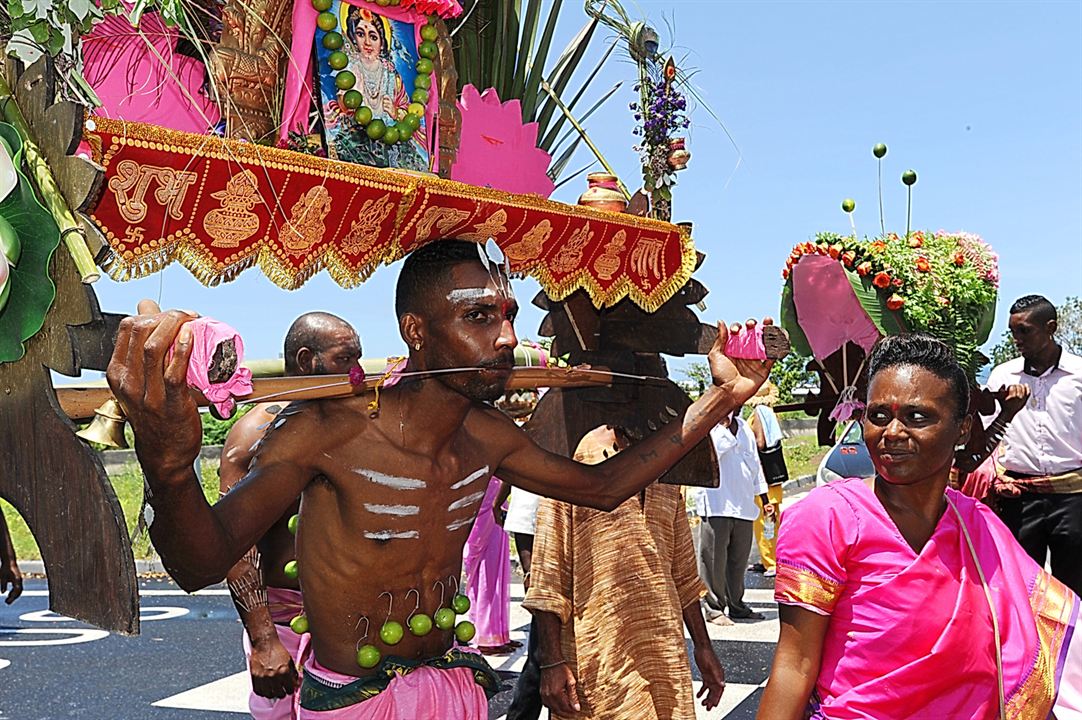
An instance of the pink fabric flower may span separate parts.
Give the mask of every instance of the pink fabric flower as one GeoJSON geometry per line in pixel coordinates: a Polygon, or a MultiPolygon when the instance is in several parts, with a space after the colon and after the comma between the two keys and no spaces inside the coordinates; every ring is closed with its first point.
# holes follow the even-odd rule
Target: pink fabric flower
{"type": "MultiPolygon", "coordinates": [[[[250,395],[253,389],[251,370],[240,365],[243,361],[243,343],[239,333],[226,324],[208,317],[199,317],[185,324],[191,330],[193,347],[188,366],[186,379],[189,386],[200,391],[214,407],[222,418],[231,417],[235,409],[235,397],[250,395]],[[220,383],[211,383],[208,376],[213,356],[219,344],[228,340],[233,340],[237,358],[237,366],[233,374],[227,381],[220,383]]],[[[168,358],[172,357],[174,346],[170,350],[168,358]]]]}

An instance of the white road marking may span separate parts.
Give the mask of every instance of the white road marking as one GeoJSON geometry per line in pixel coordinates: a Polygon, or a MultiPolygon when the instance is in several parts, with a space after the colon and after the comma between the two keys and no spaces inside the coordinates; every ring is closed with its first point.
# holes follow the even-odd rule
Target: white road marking
{"type": "Polygon", "coordinates": [[[245,670],[152,703],[154,707],[234,713],[249,715],[248,699],[251,688],[249,671],[245,670]]]}
{"type": "Polygon", "coordinates": [[[97,629],[57,629],[35,628],[21,628],[12,630],[11,633],[19,635],[63,635],[68,636],[44,640],[0,640],[0,646],[7,647],[51,646],[77,644],[99,640],[109,636],[109,631],[97,629]]]}

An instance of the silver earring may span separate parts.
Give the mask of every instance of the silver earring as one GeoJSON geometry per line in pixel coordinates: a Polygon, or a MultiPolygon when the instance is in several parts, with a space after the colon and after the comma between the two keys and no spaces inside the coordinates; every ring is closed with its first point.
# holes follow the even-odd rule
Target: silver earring
{"type": "Polygon", "coordinates": [[[419,343],[416,343],[414,347],[415,350],[420,351],[422,347],[423,346],[419,343]]]}

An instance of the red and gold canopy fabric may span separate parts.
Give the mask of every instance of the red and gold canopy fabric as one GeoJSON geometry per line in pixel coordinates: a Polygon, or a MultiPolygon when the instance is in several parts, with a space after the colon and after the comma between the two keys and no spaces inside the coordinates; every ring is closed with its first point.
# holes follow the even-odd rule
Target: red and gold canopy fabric
{"type": "Polygon", "coordinates": [[[360,284],[377,268],[436,238],[453,237],[484,242],[494,238],[508,259],[511,273],[534,276],[553,299],[561,299],[578,289],[586,290],[597,307],[610,306],[627,296],[646,311],[654,311],[686,283],[694,268],[695,252],[687,232],[669,223],[559,203],[531,195],[516,195],[419,174],[356,165],[218,137],[179,132],[152,125],[93,118],[83,134],[105,171],[106,181],[100,200],[89,214],[108,240],[110,251],[102,265],[117,281],[144,276],[178,259],[204,284],[215,285],[256,264],[278,286],[294,290],[323,268],[344,288],[360,284]]]}

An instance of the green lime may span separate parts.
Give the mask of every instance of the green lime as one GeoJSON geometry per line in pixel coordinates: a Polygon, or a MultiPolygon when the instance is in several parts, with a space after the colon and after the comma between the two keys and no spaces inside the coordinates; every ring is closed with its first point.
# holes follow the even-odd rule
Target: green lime
{"type": "Polygon", "coordinates": [[[455,626],[455,636],[458,641],[463,643],[467,643],[475,636],[476,632],[475,626],[470,621],[462,621],[455,626]]]}
{"type": "Polygon", "coordinates": [[[360,667],[370,669],[376,666],[380,662],[381,656],[381,652],[373,645],[367,644],[359,648],[357,655],[357,662],[360,667]]]}
{"type": "Polygon", "coordinates": [[[460,592],[453,597],[451,604],[452,609],[459,615],[466,613],[470,608],[471,604],[469,598],[460,592]]]}
{"type": "Polygon", "coordinates": [[[407,109],[408,114],[420,118],[425,114],[425,108],[424,104],[415,102],[409,105],[407,109]]]}
{"type": "Polygon", "coordinates": [[[408,127],[411,132],[419,129],[421,122],[421,117],[413,114],[407,114],[403,119],[399,121],[399,125],[408,127]]]}
{"type": "Polygon", "coordinates": [[[351,89],[343,94],[342,103],[347,109],[354,110],[358,109],[363,101],[363,97],[360,92],[354,89],[351,89]]]}
{"type": "Polygon", "coordinates": [[[887,153],[887,146],[882,143],[877,143],[873,148],[873,155],[877,158],[882,159],[887,153]]]}
{"type": "Polygon", "coordinates": [[[415,614],[408,622],[411,633],[417,636],[424,636],[431,632],[433,625],[432,619],[427,614],[415,614]]]}
{"type": "Polygon", "coordinates": [[[375,2],[378,6],[382,7],[386,7],[390,5],[390,0],[375,0],[375,2]]]}
{"type": "Polygon", "coordinates": [[[380,631],[380,637],[383,643],[393,646],[400,642],[404,635],[404,631],[401,623],[394,621],[387,621],[382,627],[380,631]]]}
{"type": "Polygon", "coordinates": [[[324,12],[330,9],[333,3],[333,0],[312,0],[311,4],[313,8],[319,12],[324,12]]]}
{"type": "Polygon", "coordinates": [[[423,41],[418,49],[418,53],[423,58],[432,59],[436,57],[437,53],[437,47],[435,43],[430,41],[423,41]]]}
{"type": "Polygon", "coordinates": [[[407,124],[403,121],[399,121],[395,127],[399,134],[399,141],[402,142],[406,141],[412,138],[414,130],[407,124]]]}
{"type": "Polygon", "coordinates": [[[428,75],[432,73],[433,69],[433,64],[431,60],[427,58],[422,58],[417,61],[416,68],[417,72],[423,75],[428,75]]]}
{"type": "Polygon", "coordinates": [[[292,560],[285,564],[283,571],[286,577],[290,579],[297,579],[299,572],[299,567],[296,560],[292,560]]]}
{"type": "Polygon", "coordinates": [[[299,514],[294,514],[289,518],[287,525],[288,529],[291,534],[296,535],[299,523],[299,514]]]}
{"type": "Polygon", "coordinates": [[[454,627],[455,617],[454,611],[450,608],[440,608],[434,615],[434,623],[437,628],[444,631],[452,629],[454,627]]]}
{"type": "Polygon", "coordinates": [[[344,43],[344,39],[340,33],[332,31],[325,34],[322,41],[323,47],[330,50],[338,50],[342,48],[344,43]]]}
{"type": "Polygon", "coordinates": [[[340,50],[336,50],[327,56],[327,64],[331,66],[331,70],[340,70],[349,64],[349,56],[340,50]]]}
{"type": "Polygon", "coordinates": [[[415,89],[411,96],[412,102],[424,105],[428,102],[429,94],[428,90],[419,89],[415,89]]]}
{"type": "Polygon", "coordinates": [[[414,89],[423,89],[428,90],[431,85],[431,75],[419,75],[421,74],[415,76],[414,81],[414,89]]]}
{"type": "Polygon", "coordinates": [[[438,30],[432,25],[427,24],[421,27],[420,34],[421,38],[425,41],[435,41],[438,36],[438,30]]]}
{"type": "Polygon", "coordinates": [[[366,133],[370,139],[377,140],[382,137],[386,129],[385,123],[381,120],[377,119],[373,119],[366,125],[366,133]]]}
{"type": "Polygon", "coordinates": [[[851,213],[855,210],[856,202],[851,198],[847,198],[842,201],[842,208],[845,213],[851,213]]]}
{"type": "Polygon", "coordinates": [[[371,109],[366,106],[361,106],[356,109],[354,116],[355,121],[362,126],[367,126],[372,120],[373,115],[371,109]]]}
{"type": "Polygon", "coordinates": [[[386,128],[381,138],[383,142],[389,145],[396,144],[400,138],[400,133],[396,125],[391,125],[386,128]]]}
{"type": "Polygon", "coordinates": [[[294,617],[289,624],[292,631],[298,634],[306,634],[309,630],[309,622],[304,614],[301,614],[294,617]]]}
{"type": "Polygon", "coordinates": [[[328,33],[336,29],[338,24],[338,19],[333,13],[327,12],[321,12],[317,17],[317,26],[323,31],[328,33]]]}
{"type": "Polygon", "coordinates": [[[356,85],[356,78],[353,72],[348,70],[342,70],[335,75],[335,83],[338,88],[342,90],[350,90],[356,85]]]}
{"type": "Polygon", "coordinates": [[[904,185],[910,186],[914,185],[917,181],[917,173],[911,169],[906,171],[902,175],[902,181],[904,185]]]}

